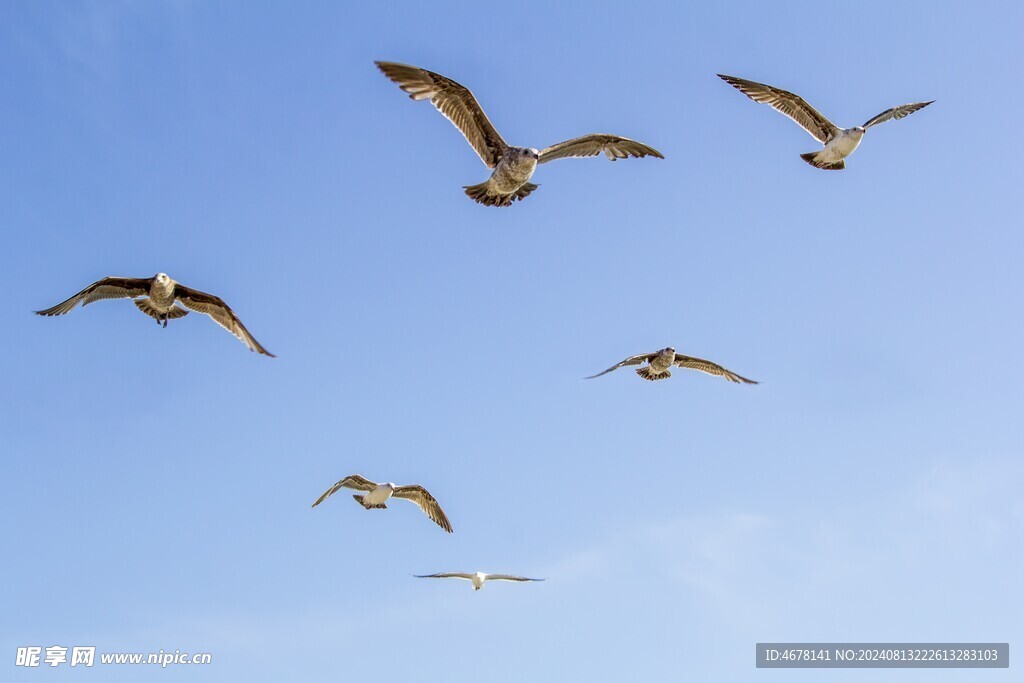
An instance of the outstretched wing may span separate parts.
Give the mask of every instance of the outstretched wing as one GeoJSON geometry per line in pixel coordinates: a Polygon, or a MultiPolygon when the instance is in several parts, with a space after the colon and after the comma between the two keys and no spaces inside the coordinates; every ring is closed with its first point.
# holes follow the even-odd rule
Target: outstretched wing
{"type": "Polygon", "coordinates": [[[224,301],[216,296],[177,284],[175,288],[175,297],[186,307],[194,311],[206,314],[218,324],[230,332],[239,339],[251,350],[270,357],[275,357],[258,343],[224,301]]]}
{"type": "Polygon", "coordinates": [[[897,106],[883,112],[872,118],[862,125],[866,129],[872,126],[891,120],[897,120],[905,117],[929,105],[935,101],[914,103],[897,106]]]}
{"type": "Polygon", "coordinates": [[[612,161],[629,157],[640,158],[650,155],[659,158],[665,158],[662,154],[653,148],[643,143],[623,137],[605,134],[592,134],[555,144],[541,151],[538,163],[544,163],[557,159],[571,157],[591,157],[603,152],[612,161]]]}
{"type": "Polygon", "coordinates": [[[468,580],[472,580],[474,575],[469,573],[442,572],[444,573],[437,573],[429,575],[413,575],[417,578],[452,578],[468,580]]]}
{"type": "Polygon", "coordinates": [[[486,574],[486,581],[504,581],[527,582],[545,581],[545,579],[530,578],[503,574],[486,574]]]}
{"type": "Polygon", "coordinates": [[[839,128],[821,114],[800,97],[790,92],[772,86],[718,73],[718,76],[756,102],[768,104],[798,124],[819,141],[826,144],[839,133],[839,128]]]}
{"type": "Polygon", "coordinates": [[[755,384],[759,382],[738,375],[713,362],[698,358],[682,355],[677,353],[674,363],[680,367],[698,370],[705,373],[723,377],[730,381],[738,383],[755,384]]]}
{"type": "Polygon", "coordinates": [[[451,524],[437,501],[425,488],[419,485],[396,486],[392,497],[404,499],[414,502],[428,517],[448,533],[452,533],[451,524]]]}
{"type": "Polygon", "coordinates": [[[595,378],[603,375],[625,366],[633,366],[648,362],[656,356],[657,356],[658,352],[653,352],[651,353],[642,354],[630,357],[603,371],[592,376],[585,377],[585,379],[595,378]]]}
{"type": "Polygon", "coordinates": [[[315,507],[342,488],[348,488],[363,491],[371,491],[376,487],[375,483],[357,474],[355,474],[344,478],[336,483],[326,491],[313,503],[312,507],[315,507]]]}
{"type": "Polygon", "coordinates": [[[508,147],[486,115],[469,89],[444,76],[418,67],[396,63],[376,61],[378,68],[414,100],[428,100],[459,129],[489,169],[495,167],[508,147]]]}
{"type": "Polygon", "coordinates": [[[78,293],[63,302],[45,310],[36,311],[38,315],[51,316],[62,315],[71,311],[80,301],[83,306],[102,299],[134,298],[148,294],[152,283],[152,278],[129,278],[107,277],[90,285],[78,293]]]}

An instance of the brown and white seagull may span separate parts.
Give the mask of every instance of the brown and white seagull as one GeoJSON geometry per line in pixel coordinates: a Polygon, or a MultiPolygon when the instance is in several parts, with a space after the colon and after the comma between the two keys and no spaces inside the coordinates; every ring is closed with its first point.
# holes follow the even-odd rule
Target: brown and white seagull
{"type": "Polygon", "coordinates": [[[535,582],[544,581],[543,579],[530,578],[512,575],[502,574],[489,574],[481,572],[470,573],[448,572],[426,575],[413,575],[417,578],[450,578],[468,580],[472,583],[473,588],[477,591],[481,590],[485,582],[490,581],[535,582]]]}
{"type": "Polygon", "coordinates": [[[632,356],[598,374],[584,378],[589,379],[601,376],[624,366],[634,366],[648,363],[643,367],[639,368],[635,371],[641,378],[651,381],[665,379],[671,376],[670,368],[674,365],[679,367],[698,370],[705,373],[723,377],[731,382],[751,384],[758,384],[758,382],[738,375],[713,362],[698,358],[676,353],[675,348],[667,347],[659,351],[632,356]]]}
{"type": "Polygon", "coordinates": [[[367,492],[363,495],[353,494],[353,498],[366,509],[386,509],[386,501],[392,498],[406,499],[414,503],[434,522],[448,533],[452,533],[451,524],[438,502],[425,488],[419,485],[409,485],[397,486],[393,483],[376,483],[357,474],[353,474],[340,480],[318,498],[313,504],[314,508],[342,488],[347,488],[367,492]]]}
{"type": "Polygon", "coordinates": [[[529,182],[538,164],[569,157],[593,157],[603,152],[609,160],[650,156],[664,158],[660,152],[641,142],[610,134],[591,134],[556,144],[542,150],[509,146],[493,126],[469,89],[442,75],[417,67],[397,63],[376,61],[378,68],[414,100],[428,100],[459,129],[482,160],[494,172],[486,182],[464,188],[467,195],[479,203],[491,206],[509,206],[516,200],[522,200],[539,186],[529,182]]]}
{"type": "Polygon", "coordinates": [[[94,283],[60,304],[35,313],[45,316],[56,316],[68,313],[80,303],[84,306],[99,300],[127,298],[133,299],[140,311],[154,319],[166,329],[168,320],[186,316],[190,310],[208,315],[212,320],[236,336],[251,350],[270,357],[275,357],[255,340],[235,314],[222,299],[213,295],[183,286],[162,272],[150,278],[132,278],[108,277],[94,283]],[[176,301],[189,310],[176,306],[176,301]]]}
{"type": "Polygon", "coordinates": [[[841,170],[845,168],[845,159],[858,147],[864,134],[868,128],[887,121],[900,119],[929,105],[932,101],[904,104],[887,110],[870,119],[861,126],[841,130],[800,97],[790,92],[771,86],[727,75],[717,74],[725,81],[756,102],[768,104],[795,122],[825,146],[822,151],[800,154],[801,158],[816,168],[827,170],[841,170]]]}

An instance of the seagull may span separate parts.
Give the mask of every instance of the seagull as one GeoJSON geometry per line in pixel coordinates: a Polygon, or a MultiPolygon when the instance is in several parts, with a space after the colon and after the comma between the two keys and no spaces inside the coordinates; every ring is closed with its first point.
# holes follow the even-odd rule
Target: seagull
{"type": "Polygon", "coordinates": [[[767,104],[794,121],[825,146],[822,151],[800,154],[801,158],[816,168],[828,170],[841,170],[845,168],[845,159],[858,147],[864,134],[868,128],[887,121],[900,119],[929,105],[935,101],[904,104],[887,110],[870,119],[862,125],[841,130],[800,97],[790,92],[767,85],[719,73],[718,76],[754,101],[767,104]]]}
{"type": "Polygon", "coordinates": [[[393,497],[412,501],[434,522],[448,533],[452,533],[451,524],[436,499],[421,485],[411,485],[397,486],[393,483],[379,483],[373,482],[357,474],[353,474],[340,480],[318,498],[313,504],[314,508],[341,488],[347,488],[367,492],[364,496],[355,493],[352,497],[366,509],[386,509],[385,501],[393,497]]]}
{"type": "Polygon", "coordinates": [[[486,581],[498,581],[531,582],[544,581],[544,579],[539,579],[516,576],[504,574],[489,574],[481,572],[469,573],[464,573],[451,572],[447,573],[439,573],[428,575],[413,575],[417,578],[447,578],[462,579],[471,581],[474,590],[480,590],[486,581]]]}
{"type": "Polygon", "coordinates": [[[188,315],[189,311],[175,305],[178,301],[188,309],[208,315],[215,322],[233,334],[251,350],[270,357],[275,357],[257,342],[223,300],[213,295],[183,286],[164,273],[159,273],[151,278],[132,278],[108,277],[95,282],[65,301],[48,309],[35,311],[38,315],[54,316],[67,314],[80,303],[84,306],[102,299],[131,298],[140,311],[154,319],[166,329],[168,319],[176,319],[188,315]]]}
{"type": "Polygon", "coordinates": [[[591,134],[556,144],[542,150],[509,146],[493,126],[469,89],[439,74],[417,67],[397,63],[377,61],[376,66],[414,100],[428,100],[459,129],[482,160],[493,172],[488,180],[480,184],[464,187],[465,193],[476,202],[490,206],[508,207],[516,200],[524,199],[539,186],[529,182],[538,164],[568,157],[593,157],[603,152],[611,161],[624,158],[652,156],[664,159],[662,154],[648,145],[623,137],[606,134],[591,134]]]}
{"type": "Polygon", "coordinates": [[[643,379],[654,381],[672,377],[669,369],[674,365],[685,368],[694,369],[709,374],[723,377],[732,382],[751,384],[758,384],[758,382],[741,376],[728,370],[713,362],[676,353],[675,348],[667,347],[659,351],[632,356],[598,374],[584,378],[589,379],[601,376],[624,366],[635,366],[646,362],[648,365],[637,369],[636,373],[643,379]]]}

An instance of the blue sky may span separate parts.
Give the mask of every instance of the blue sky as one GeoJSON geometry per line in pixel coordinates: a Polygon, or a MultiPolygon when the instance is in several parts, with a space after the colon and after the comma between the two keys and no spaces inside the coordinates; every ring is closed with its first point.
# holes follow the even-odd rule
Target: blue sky
{"type": "MultiPolygon", "coordinates": [[[[755,641],[992,641],[1024,643],[1024,531],[1022,257],[1015,141],[1021,115],[1020,4],[867,3],[826,9],[795,3],[617,4],[522,2],[502,14],[476,3],[5,3],[0,8],[0,202],[3,212],[0,510],[3,679],[74,678],[109,681],[350,680],[380,672],[404,681],[638,680],[819,681],[822,672],[754,670],[755,641]],[[616,132],[655,145],[667,160],[564,160],[538,170],[539,191],[507,210],[477,206],[461,193],[488,173],[456,130],[426,104],[412,102],[373,68],[374,58],[423,65],[469,86],[509,143],[541,147],[588,132],[616,132]],[[32,316],[104,275],[149,276],[159,271],[224,298],[277,359],[257,357],[209,321],[192,315],[161,330],[125,302],[102,302],[58,320],[32,316]],[[797,126],[717,80],[719,71],[795,90],[841,126],[857,125],[896,103],[938,100],[910,118],[872,129],[842,174],[817,171],[797,157],[819,146],[797,126]],[[100,651],[211,651],[214,664],[165,672],[114,666],[29,673],[11,666],[18,645],[96,645],[100,651]],[[446,536],[410,505],[368,514],[343,495],[312,511],[309,504],[334,481],[354,471],[374,479],[423,483],[442,501],[456,531],[446,536]],[[587,383],[581,379],[625,357],[671,345],[763,382],[753,388],[679,370],[669,382],[645,383],[626,370],[587,383]],[[475,569],[547,577],[545,584],[495,584],[476,594],[465,583],[417,581],[411,574],[475,569]]],[[[965,681],[969,671],[835,671],[829,681],[965,681]]],[[[985,678],[1012,681],[1016,667],[985,678]]]]}

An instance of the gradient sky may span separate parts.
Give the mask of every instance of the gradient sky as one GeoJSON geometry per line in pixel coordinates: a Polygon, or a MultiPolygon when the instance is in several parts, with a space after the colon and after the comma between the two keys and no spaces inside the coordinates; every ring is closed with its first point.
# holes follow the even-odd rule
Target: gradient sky
{"type": "MultiPolygon", "coordinates": [[[[1024,469],[1021,182],[1018,160],[1022,12],[1020,3],[861,2],[843,7],[790,3],[513,3],[506,12],[477,3],[8,2],[0,4],[0,204],[2,215],[0,532],[6,547],[0,569],[0,679],[115,681],[343,681],[377,677],[406,681],[967,681],[971,671],[756,671],[756,641],[994,641],[1024,644],[1024,469]],[[374,58],[423,65],[469,86],[509,143],[541,147],[588,132],[616,132],[655,145],[667,160],[561,160],[536,172],[540,190],[508,210],[478,206],[461,192],[489,174],[456,130],[427,104],[413,102],[373,68],[374,58]],[[149,276],[159,271],[225,299],[277,359],[260,358],[199,314],[160,329],[126,302],[101,302],[56,320],[32,316],[104,275],[149,276]],[[853,126],[898,103],[937,99],[927,110],[871,130],[843,173],[818,172],[797,157],[820,146],[794,124],[716,79],[719,71],[795,90],[841,126],[853,126]],[[210,651],[212,666],[16,670],[16,646],[95,645],[100,652],[210,651]],[[363,511],[344,494],[311,511],[320,492],[353,471],[378,480],[425,484],[442,502],[456,530],[450,537],[400,500],[385,513],[363,511]],[[743,387],[691,371],[651,384],[625,370],[591,381],[581,380],[627,356],[671,345],[763,382],[743,387]],[[546,583],[488,585],[416,580],[411,574],[478,570],[546,577],[546,583]]],[[[1021,663],[1010,669],[983,673],[987,681],[1019,680],[1021,663]]]]}

